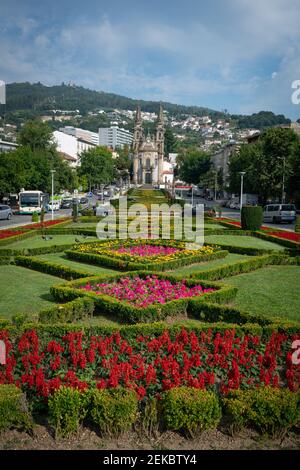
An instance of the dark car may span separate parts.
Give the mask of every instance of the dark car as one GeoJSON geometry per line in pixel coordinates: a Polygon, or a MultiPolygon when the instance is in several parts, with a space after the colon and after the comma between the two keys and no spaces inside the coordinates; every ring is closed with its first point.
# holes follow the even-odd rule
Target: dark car
{"type": "Polygon", "coordinates": [[[63,199],[61,203],[61,209],[67,209],[71,208],[73,203],[73,199],[71,198],[69,199],[63,199]]]}

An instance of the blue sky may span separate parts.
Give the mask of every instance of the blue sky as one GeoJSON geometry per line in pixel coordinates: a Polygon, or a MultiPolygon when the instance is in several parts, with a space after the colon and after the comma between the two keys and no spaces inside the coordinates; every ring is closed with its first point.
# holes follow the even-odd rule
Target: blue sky
{"type": "Polygon", "coordinates": [[[0,0],[0,79],[10,82],[15,81],[41,82],[48,85],[71,81],[93,89],[117,93],[135,98],[168,101],[182,104],[206,106],[219,110],[226,109],[231,113],[252,113],[263,109],[281,113],[293,119],[300,119],[300,105],[291,104],[292,82],[300,79],[300,0],[138,0],[79,0],[0,0]]]}

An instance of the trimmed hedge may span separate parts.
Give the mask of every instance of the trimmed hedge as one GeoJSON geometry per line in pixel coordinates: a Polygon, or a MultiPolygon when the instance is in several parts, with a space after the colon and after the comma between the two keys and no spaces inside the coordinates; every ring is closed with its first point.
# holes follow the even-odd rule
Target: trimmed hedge
{"type": "Polygon", "coordinates": [[[84,252],[84,253],[74,250],[67,250],[66,253],[67,257],[73,260],[79,261],[96,265],[104,266],[112,269],[129,271],[134,270],[142,270],[165,271],[177,269],[177,268],[193,264],[222,258],[227,256],[228,251],[221,249],[211,254],[201,254],[197,255],[193,254],[192,256],[187,255],[184,257],[167,261],[163,261],[150,262],[147,264],[143,263],[139,263],[136,261],[132,261],[132,262],[120,259],[116,257],[110,256],[84,252]]]}
{"type": "Polygon", "coordinates": [[[84,319],[93,315],[94,309],[94,301],[92,298],[85,297],[81,298],[78,298],[72,301],[49,308],[43,310],[39,312],[39,321],[43,323],[66,323],[84,319]]]}
{"type": "Polygon", "coordinates": [[[15,242],[28,238],[30,238],[36,235],[36,234],[40,232],[36,230],[32,230],[28,231],[24,231],[24,233],[22,233],[6,238],[1,239],[0,242],[0,247],[15,243],[15,242]]]}
{"type": "MultiPolygon", "coordinates": [[[[201,283],[205,287],[212,287],[217,289],[213,292],[206,293],[198,297],[185,298],[169,301],[164,304],[153,304],[143,308],[138,308],[126,302],[117,300],[107,295],[99,295],[91,291],[88,292],[78,288],[81,286],[89,283],[94,284],[101,282],[112,282],[124,277],[124,273],[115,275],[104,275],[100,277],[92,277],[82,280],[74,281],[65,285],[52,286],[49,291],[57,301],[62,302],[73,300],[78,297],[88,297],[94,299],[96,312],[104,313],[105,315],[117,317],[122,322],[130,323],[147,322],[152,322],[172,316],[186,315],[189,310],[191,305],[193,305],[193,312],[200,308],[202,302],[209,301],[219,303],[231,301],[235,297],[237,290],[235,287],[203,282],[198,280],[190,279],[186,280],[187,286],[193,286],[201,283]]],[[[139,276],[143,278],[154,273],[147,271],[128,272],[126,275],[130,277],[139,276]]],[[[177,282],[181,279],[175,276],[157,273],[154,274],[160,279],[167,279],[171,282],[177,282]]]]}
{"type": "Polygon", "coordinates": [[[297,258],[290,258],[286,256],[278,254],[267,254],[269,255],[257,256],[250,259],[234,262],[236,263],[225,265],[220,267],[191,274],[189,277],[209,280],[213,280],[213,281],[240,274],[250,272],[268,265],[282,265],[297,264],[298,262],[297,258]]]}
{"type": "Polygon", "coordinates": [[[125,388],[117,387],[119,388],[103,389],[98,389],[94,390],[91,396],[90,411],[90,417],[99,430],[101,434],[105,434],[117,436],[130,429],[136,420],[138,415],[138,399],[136,393],[132,390],[125,388]]]}
{"type": "Polygon", "coordinates": [[[242,205],[241,216],[241,226],[242,230],[250,230],[255,231],[259,230],[262,224],[263,220],[263,210],[261,206],[250,206],[244,205],[243,207],[242,205]]]}
{"type": "Polygon", "coordinates": [[[243,254],[253,256],[257,256],[276,252],[276,250],[250,247],[241,247],[233,245],[222,244],[204,243],[204,245],[217,246],[221,249],[227,250],[231,253],[243,254]]]}
{"type": "Polygon", "coordinates": [[[55,276],[68,280],[72,280],[80,278],[88,277],[93,276],[93,274],[85,271],[78,270],[74,268],[67,266],[53,263],[37,258],[26,256],[17,256],[15,259],[15,265],[22,266],[34,270],[55,276]]]}
{"type": "Polygon", "coordinates": [[[89,395],[78,390],[78,389],[62,386],[50,396],[48,401],[49,417],[50,422],[54,425],[56,437],[60,436],[63,437],[69,437],[73,434],[78,432],[80,425],[87,413],[89,395]]]}
{"type": "Polygon", "coordinates": [[[271,434],[272,436],[281,435],[292,427],[300,422],[300,395],[292,392],[288,390],[270,387],[261,387],[255,390],[237,390],[229,393],[228,397],[223,399],[223,405],[225,414],[230,424],[230,428],[232,432],[240,430],[246,426],[253,426],[262,434],[271,434]]]}
{"type": "Polygon", "coordinates": [[[275,243],[276,243],[291,249],[294,250],[300,249],[300,244],[291,240],[289,240],[279,237],[273,236],[275,235],[270,235],[266,232],[254,232],[253,235],[258,238],[275,243]]]}
{"type": "Polygon", "coordinates": [[[26,400],[24,395],[21,390],[14,385],[10,384],[8,385],[0,384],[0,431],[5,431],[11,429],[23,429],[27,431],[31,430],[33,425],[32,420],[28,412],[26,400]]]}
{"type": "Polygon", "coordinates": [[[161,397],[161,403],[163,419],[167,429],[178,431],[179,430],[184,432],[188,435],[192,437],[207,429],[213,429],[217,427],[221,418],[221,411],[218,399],[215,393],[205,390],[201,390],[191,387],[178,387],[164,392],[161,397]]]}

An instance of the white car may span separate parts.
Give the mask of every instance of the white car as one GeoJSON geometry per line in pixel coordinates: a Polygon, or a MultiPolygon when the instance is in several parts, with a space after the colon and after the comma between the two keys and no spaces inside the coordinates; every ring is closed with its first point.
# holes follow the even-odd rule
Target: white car
{"type": "Polygon", "coordinates": [[[58,201],[50,201],[48,204],[48,210],[51,211],[52,211],[53,208],[53,211],[56,211],[60,209],[60,202],[58,201]]]}
{"type": "Polygon", "coordinates": [[[263,218],[264,222],[279,223],[283,222],[292,223],[296,220],[296,208],[294,204],[281,204],[270,204],[264,207],[263,218]]]}

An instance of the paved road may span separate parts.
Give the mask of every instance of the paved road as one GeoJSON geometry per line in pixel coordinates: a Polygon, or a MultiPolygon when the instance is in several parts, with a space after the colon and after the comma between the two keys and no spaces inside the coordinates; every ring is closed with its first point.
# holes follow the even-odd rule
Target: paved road
{"type": "MultiPolygon", "coordinates": [[[[11,228],[13,227],[27,225],[32,223],[32,216],[30,215],[13,215],[11,220],[0,220],[0,229],[11,228]]],[[[54,219],[57,219],[63,217],[72,215],[71,214],[71,209],[63,209],[65,210],[54,211],[54,219]]],[[[45,214],[45,220],[51,220],[51,216],[52,216],[51,212],[49,212],[45,214]]]]}
{"type": "MultiPolygon", "coordinates": [[[[222,208],[222,216],[234,219],[240,221],[240,212],[241,211],[232,209],[226,208],[222,208]]],[[[276,224],[264,223],[264,227],[265,226],[269,227],[275,230],[277,229],[281,229],[291,231],[295,231],[295,224],[276,224]]],[[[208,201],[202,198],[197,197],[196,199],[194,196],[194,203],[198,204],[204,204],[209,207],[214,207],[217,203],[213,201],[208,201]]],[[[191,198],[186,198],[187,202],[191,202],[191,198]]]]}

